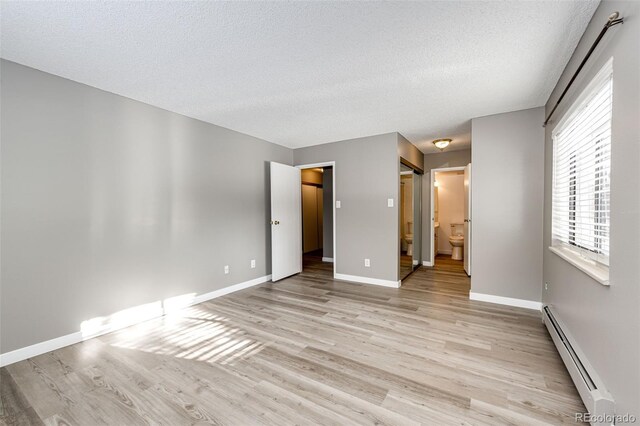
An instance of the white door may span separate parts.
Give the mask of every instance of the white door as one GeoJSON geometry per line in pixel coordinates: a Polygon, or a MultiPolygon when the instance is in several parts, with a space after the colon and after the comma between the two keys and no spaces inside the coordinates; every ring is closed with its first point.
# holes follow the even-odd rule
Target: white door
{"type": "Polygon", "coordinates": [[[472,227],[471,216],[472,209],[471,202],[471,163],[464,168],[464,256],[464,269],[467,275],[471,276],[471,237],[472,233],[471,231],[472,227]]]}
{"type": "Polygon", "coordinates": [[[272,281],[276,281],[302,271],[302,234],[301,211],[301,171],[297,168],[277,163],[271,161],[270,166],[271,214],[272,281]]]}

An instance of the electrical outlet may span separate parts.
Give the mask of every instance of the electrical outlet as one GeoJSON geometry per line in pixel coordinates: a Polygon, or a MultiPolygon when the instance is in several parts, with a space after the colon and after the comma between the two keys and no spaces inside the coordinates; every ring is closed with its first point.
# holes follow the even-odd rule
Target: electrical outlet
{"type": "Polygon", "coordinates": [[[341,201],[337,200],[336,203],[336,209],[342,208],[341,207],[341,201]]]}
{"type": "Polygon", "coordinates": [[[250,265],[252,269],[256,267],[256,261],[254,258],[252,261],[251,259],[250,265]]]}
{"type": "Polygon", "coordinates": [[[229,270],[229,265],[225,265],[224,268],[224,272],[225,274],[229,274],[230,268],[229,270]]]}
{"type": "Polygon", "coordinates": [[[370,259],[364,259],[364,266],[366,267],[370,267],[370,259]]]}
{"type": "Polygon", "coordinates": [[[544,286],[545,290],[548,290],[549,283],[547,282],[546,281],[544,286]]]}

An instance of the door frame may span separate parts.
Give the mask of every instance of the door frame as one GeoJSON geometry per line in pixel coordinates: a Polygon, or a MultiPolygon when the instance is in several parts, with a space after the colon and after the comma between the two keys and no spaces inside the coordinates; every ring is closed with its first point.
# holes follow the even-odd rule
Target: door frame
{"type": "MultiPolygon", "coordinates": [[[[301,170],[306,169],[332,167],[332,208],[333,224],[332,228],[333,242],[333,277],[335,280],[337,271],[336,230],[337,226],[336,219],[336,161],[329,161],[327,162],[316,163],[293,166],[301,170]]],[[[300,255],[302,260],[303,253],[301,251],[300,255]]],[[[302,210],[302,203],[300,207],[302,210]]]]}
{"type": "Polygon", "coordinates": [[[465,218],[464,222],[465,234],[465,248],[463,252],[463,258],[464,256],[463,264],[465,272],[470,278],[471,274],[471,267],[472,255],[471,251],[472,245],[472,234],[473,230],[472,225],[472,177],[471,179],[472,171],[472,163],[470,163],[465,167],[464,176],[464,180],[463,185],[467,188],[464,188],[465,195],[464,206],[464,214],[465,218]]]}
{"type": "Polygon", "coordinates": [[[435,222],[434,209],[435,208],[434,191],[435,174],[438,172],[459,171],[464,171],[467,166],[461,166],[457,167],[439,168],[429,170],[430,171],[430,235],[430,264],[425,266],[435,266],[435,241],[433,237],[434,235],[435,222]]]}

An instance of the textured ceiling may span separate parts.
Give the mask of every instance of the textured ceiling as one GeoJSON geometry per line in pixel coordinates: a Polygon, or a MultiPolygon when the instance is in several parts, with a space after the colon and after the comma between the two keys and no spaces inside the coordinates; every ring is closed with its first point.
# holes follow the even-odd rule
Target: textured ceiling
{"type": "Polygon", "coordinates": [[[435,152],[429,141],[442,137],[454,138],[449,150],[465,148],[470,142],[470,118],[544,105],[599,2],[595,1],[549,1],[503,2],[473,1],[415,2],[1,2],[1,7],[1,56],[9,60],[290,147],[298,147],[394,131],[398,131],[425,152],[435,152]]]}

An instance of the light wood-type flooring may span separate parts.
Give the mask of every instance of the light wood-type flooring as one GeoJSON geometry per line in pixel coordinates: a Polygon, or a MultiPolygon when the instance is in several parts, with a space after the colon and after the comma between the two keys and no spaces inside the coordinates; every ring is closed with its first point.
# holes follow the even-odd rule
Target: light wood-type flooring
{"type": "Polygon", "coordinates": [[[61,425],[214,424],[244,425],[335,424],[449,425],[546,424],[574,423],[574,413],[585,410],[537,312],[474,301],[468,299],[469,281],[459,262],[438,256],[434,269],[420,268],[396,289],[331,280],[332,265],[313,258],[305,259],[305,272],[277,283],[267,283],[185,309],[180,312],[14,364],[0,370],[1,398],[0,424],[57,424],[61,425]]]}

